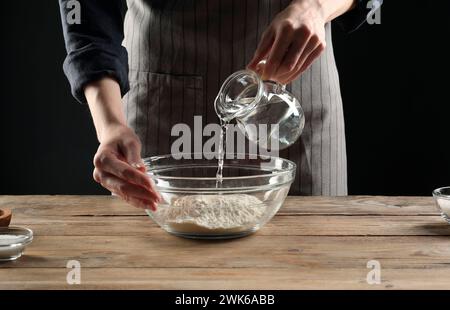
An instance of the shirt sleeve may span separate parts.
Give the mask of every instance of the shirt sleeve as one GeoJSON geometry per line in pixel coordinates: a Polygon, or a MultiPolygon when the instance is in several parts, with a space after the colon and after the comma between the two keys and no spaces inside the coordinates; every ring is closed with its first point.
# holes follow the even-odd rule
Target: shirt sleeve
{"type": "Polygon", "coordinates": [[[128,57],[126,49],[122,46],[124,17],[127,10],[126,1],[118,0],[59,0],[64,37],[67,54],[63,66],[64,72],[70,83],[73,96],[81,103],[85,103],[84,88],[87,83],[108,76],[116,79],[120,86],[122,96],[129,91],[128,70],[128,57]],[[78,12],[80,17],[76,19],[78,12]]]}
{"type": "Polygon", "coordinates": [[[356,0],[355,7],[351,10],[335,19],[335,23],[339,25],[345,32],[350,33],[356,30],[368,21],[366,20],[375,13],[381,6],[384,0],[356,0]]]}

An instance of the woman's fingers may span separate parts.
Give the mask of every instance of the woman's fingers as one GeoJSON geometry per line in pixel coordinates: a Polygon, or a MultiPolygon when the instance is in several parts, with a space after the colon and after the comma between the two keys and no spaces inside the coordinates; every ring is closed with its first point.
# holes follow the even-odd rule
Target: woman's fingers
{"type": "Polygon", "coordinates": [[[277,14],[269,26],[266,32],[274,35],[264,35],[248,68],[257,71],[257,63],[266,58],[264,69],[261,75],[263,80],[269,79],[283,83],[287,80],[291,80],[291,76],[298,76],[298,72],[311,63],[319,53],[320,49],[316,51],[317,44],[325,44],[325,30],[324,26],[326,22],[319,6],[311,5],[302,5],[307,3],[300,3],[297,1],[293,1],[284,10],[277,14]]]}
{"type": "Polygon", "coordinates": [[[158,200],[154,194],[144,188],[128,182],[119,178],[112,174],[103,171],[95,167],[94,174],[94,179],[107,189],[116,194],[134,206],[148,208],[156,210],[156,201],[158,200]]]}
{"type": "Polygon", "coordinates": [[[105,151],[98,154],[94,157],[94,166],[99,169],[106,172],[113,174],[120,178],[141,186],[145,188],[151,189],[151,185],[150,181],[146,175],[138,170],[134,168],[125,162],[121,160],[111,152],[105,151]]]}
{"type": "Polygon", "coordinates": [[[141,144],[137,135],[127,125],[115,124],[109,126],[101,136],[99,149],[95,155],[93,160],[95,168],[93,174],[94,179],[104,187],[120,196],[134,206],[155,209],[157,202],[162,201],[162,197],[157,192],[154,184],[146,173],[145,166],[140,156],[141,148],[141,144]]]}
{"type": "Polygon", "coordinates": [[[263,34],[253,58],[248,65],[247,68],[256,71],[258,63],[261,61],[265,59],[265,58],[269,52],[273,44],[274,40],[274,35],[273,31],[269,29],[263,34]]]}
{"type": "Polygon", "coordinates": [[[133,167],[139,169],[145,167],[140,155],[141,151],[141,144],[138,139],[138,138],[133,137],[122,141],[120,141],[119,145],[120,149],[125,157],[126,161],[133,167]]]}
{"type": "Polygon", "coordinates": [[[305,61],[300,69],[298,74],[302,73],[303,72],[312,64],[314,60],[316,60],[325,49],[325,46],[323,45],[318,45],[315,50],[312,52],[311,53],[305,61]]]}
{"type": "Polygon", "coordinates": [[[279,78],[280,83],[284,84],[288,84],[296,78],[308,68],[316,58],[318,58],[323,51],[324,50],[324,46],[320,44],[316,46],[316,47],[307,57],[303,62],[299,62],[294,71],[284,75],[280,77],[279,78]]]}
{"type": "Polygon", "coordinates": [[[280,69],[276,75],[277,80],[282,83],[283,83],[292,76],[296,74],[297,74],[298,70],[303,66],[303,64],[312,52],[316,49],[319,44],[319,42],[317,38],[311,37],[306,43],[305,41],[305,46],[302,51],[302,53],[295,64],[289,70],[285,70],[281,73],[280,69]]]}
{"type": "Polygon", "coordinates": [[[310,31],[306,28],[302,28],[296,32],[294,38],[277,71],[274,75],[277,77],[290,72],[294,70],[296,65],[302,58],[306,58],[304,55],[309,53],[312,50],[309,50],[311,40],[315,40],[310,35],[310,31]]]}
{"type": "Polygon", "coordinates": [[[278,32],[269,54],[267,61],[265,65],[263,75],[263,79],[273,79],[273,78],[281,63],[291,43],[293,32],[292,28],[284,27],[278,32]]]}
{"type": "Polygon", "coordinates": [[[321,47],[323,44],[323,51],[325,44],[321,42],[317,36],[312,36],[309,41],[307,46],[302,56],[295,67],[295,69],[290,72],[295,72],[302,68],[305,63],[311,56],[311,54],[313,58],[312,61],[320,55],[313,56],[316,54],[312,54],[319,48],[319,52],[321,47]]]}

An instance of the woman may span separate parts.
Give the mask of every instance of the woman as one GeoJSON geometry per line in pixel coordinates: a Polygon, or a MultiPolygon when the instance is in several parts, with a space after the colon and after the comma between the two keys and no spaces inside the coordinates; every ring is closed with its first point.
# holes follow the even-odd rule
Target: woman
{"type": "Polygon", "coordinates": [[[347,195],[346,157],[343,114],[338,77],[332,47],[330,21],[352,9],[341,22],[347,25],[365,18],[365,1],[347,0],[174,0],[128,0],[127,4],[118,0],[81,1],[81,23],[68,23],[66,18],[73,6],[73,1],[60,0],[64,32],[68,54],[64,66],[74,95],[79,101],[88,103],[92,115],[100,145],[94,159],[94,179],[106,188],[137,207],[154,209],[161,198],[146,175],[141,157],[170,153],[172,125],[183,122],[192,126],[194,115],[202,115],[205,123],[217,122],[213,102],[223,80],[233,72],[247,67],[254,70],[258,61],[267,60],[262,77],[286,84],[302,104],[306,117],[306,125],[301,138],[282,155],[296,162],[298,167],[297,176],[290,193],[309,195],[347,195]]]}

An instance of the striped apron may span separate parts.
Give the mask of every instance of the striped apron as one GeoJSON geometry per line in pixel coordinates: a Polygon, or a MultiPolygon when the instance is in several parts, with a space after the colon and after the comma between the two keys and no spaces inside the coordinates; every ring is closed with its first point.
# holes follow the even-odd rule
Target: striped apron
{"type": "MultiPolygon", "coordinates": [[[[193,126],[194,115],[202,115],[203,126],[209,123],[219,123],[212,104],[224,79],[235,71],[243,69],[251,59],[263,32],[275,15],[288,5],[288,0],[166,0],[155,1],[147,0],[128,0],[128,10],[125,20],[125,33],[124,46],[128,49],[130,90],[124,99],[124,108],[129,126],[135,130],[143,145],[142,153],[144,157],[170,153],[171,143],[179,137],[171,137],[172,125],[183,123],[193,126]]],[[[297,165],[296,178],[291,188],[291,194],[302,195],[347,195],[347,176],[343,110],[338,76],[331,39],[331,24],[326,24],[326,51],[301,75],[287,87],[301,102],[306,118],[305,128],[299,140],[289,148],[281,152],[280,156],[294,161],[297,165]]]]}

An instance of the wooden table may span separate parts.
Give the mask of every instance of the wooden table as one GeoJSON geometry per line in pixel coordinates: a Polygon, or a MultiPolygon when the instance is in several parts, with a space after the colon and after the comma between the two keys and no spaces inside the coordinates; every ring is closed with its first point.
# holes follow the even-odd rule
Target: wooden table
{"type": "Polygon", "coordinates": [[[439,216],[432,199],[423,197],[385,197],[361,196],[332,198],[326,197],[289,197],[275,218],[257,233],[246,238],[224,241],[198,241],[179,238],[165,233],[141,211],[128,206],[112,196],[0,196],[0,206],[13,209],[12,225],[26,226],[34,230],[35,238],[23,257],[16,262],[0,263],[0,289],[272,289],[450,289],[450,226],[439,216]],[[65,266],[70,259],[81,263],[81,285],[70,285],[65,281],[69,270],[65,266]],[[366,278],[371,269],[366,266],[371,259],[380,263],[381,284],[368,284],[366,278]]]}

